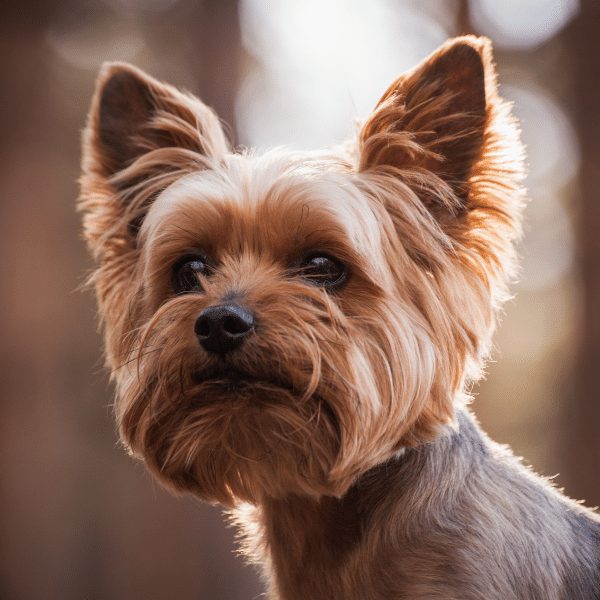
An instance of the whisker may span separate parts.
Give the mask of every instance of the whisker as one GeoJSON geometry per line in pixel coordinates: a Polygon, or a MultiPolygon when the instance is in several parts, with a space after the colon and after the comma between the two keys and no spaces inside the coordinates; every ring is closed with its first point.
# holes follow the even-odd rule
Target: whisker
{"type": "MultiPolygon", "coordinates": [[[[137,360],[139,364],[141,358],[162,350],[165,347],[161,346],[147,351],[148,352],[140,353],[136,354],[136,356],[120,364],[111,370],[110,373],[112,374],[126,366],[131,363],[137,360]]],[[[138,375],[139,378],[139,372],[138,375]]]]}

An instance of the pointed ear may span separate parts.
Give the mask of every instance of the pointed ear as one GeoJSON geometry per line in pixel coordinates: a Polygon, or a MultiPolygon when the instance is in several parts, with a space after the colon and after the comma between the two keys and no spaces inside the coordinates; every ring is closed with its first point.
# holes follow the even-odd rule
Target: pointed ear
{"type": "Polygon", "coordinates": [[[86,237],[96,256],[105,254],[106,245],[125,248],[135,246],[135,235],[147,209],[156,195],[179,177],[193,170],[210,168],[221,160],[230,150],[217,116],[198,99],[167,84],[158,81],[133,66],[123,63],[107,63],[101,68],[83,137],[80,209],[84,212],[84,224],[86,237]]]}
{"type": "Polygon", "coordinates": [[[189,150],[210,158],[218,159],[228,151],[228,145],[216,115],[198,99],[167,84],[160,82],[133,66],[125,63],[105,63],[99,74],[84,136],[84,167],[108,178],[129,166],[138,158],[149,151],[160,148],[180,148],[189,150]]]}
{"type": "Polygon", "coordinates": [[[415,68],[395,81],[385,93],[363,127],[360,136],[360,170],[366,170],[378,167],[390,167],[426,170],[436,175],[446,183],[456,197],[465,201],[469,193],[469,181],[474,164],[482,153],[486,123],[496,96],[495,74],[492,61],[490,44],[487,39],[467,36],[450,40],[415,68]]]}

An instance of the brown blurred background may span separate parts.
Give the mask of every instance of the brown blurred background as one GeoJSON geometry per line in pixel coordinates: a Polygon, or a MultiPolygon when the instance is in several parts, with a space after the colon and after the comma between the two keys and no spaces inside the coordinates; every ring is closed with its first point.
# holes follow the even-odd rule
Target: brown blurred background
{"type": "Polygon", "coordinates": [[[352,133],[355,117],[364,117],[388,83],[450,36],[469,32],[489,35],[494,41],[503,94],[514,101],[528,147],[530,200],[523,251],[524,265],[515,300],[508,304],[486,381],[476,390],[475,411],[493,438],[509,444],[541,473],[556,477],[570,495],[600,505],[600,89],[600,4],[595,0],[278,0],[48,0],[3,6],[0,19],[1,109],[0,247],[2,257],[0,471],[0,598],[5,600],[136,599],[247,599],[259,597],[263,589],[255,573],[232,554],[234,532],[224,526],[218,509],[166,494],[118,447],[111,414],[111,390],[102,366],[93,297],[78,290],[91,266],[79,236],[79,219],[75,213],[80,135],[98,67],[103,60],[128,60],[158,76],[200,94],[229,124],[236,143],[264,147],[281,144],[310,149],[340,141],[352,133]]]}

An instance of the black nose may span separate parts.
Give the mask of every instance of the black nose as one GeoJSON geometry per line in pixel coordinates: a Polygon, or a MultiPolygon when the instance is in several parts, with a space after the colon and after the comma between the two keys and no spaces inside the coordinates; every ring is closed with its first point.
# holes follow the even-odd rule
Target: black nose
{"type": "Polygon", "coordinates": [[[254,327],[254,319],[252,314],[242,307],[236,304],[228,304],[209,307],[201,312],[196,320],[194,329],[200,344],[209,352],[224,354],[238,347],[252,331],[254,327]]]}

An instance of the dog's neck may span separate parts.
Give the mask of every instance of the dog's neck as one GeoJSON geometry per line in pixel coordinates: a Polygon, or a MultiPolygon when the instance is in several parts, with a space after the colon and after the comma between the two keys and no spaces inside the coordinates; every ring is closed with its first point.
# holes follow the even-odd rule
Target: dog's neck
{"type": "MultiPolygon", "coordinates": [[[[434,442],[412,449],[364,474],[343,498],[324,497],[318,500],[295,496],[280,500],[267,500],[257,511],[257,523],[262,531],[262,545],[269,571],[269,581],[276,587],[271,591],[274,598],[354,598],[359,587],[371,590],[371,584],[365,580],[379,577],[370,561],[380,565],[387,552],[397,553],[403,538],[410,544],[413,533],[427,531],[440,506],[450,506],[469,471],[471,461],[484,459],[486,447],[482,434],[469,415],[459,414],[459,431],[449,429],[434,442]],[[436,481],[447,481],[449,471],[453,482],[452,488],[436,486],[436,481]]],[[[373,581],[373,590],[379,586],[373,581]]]]}

